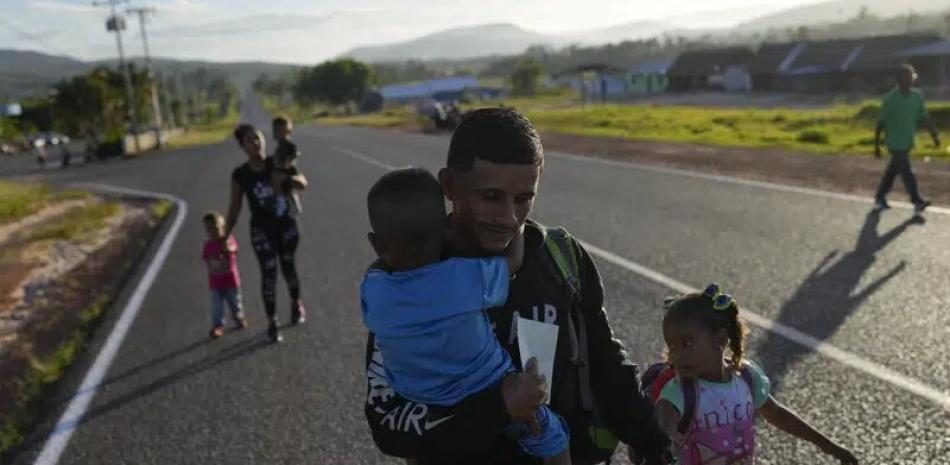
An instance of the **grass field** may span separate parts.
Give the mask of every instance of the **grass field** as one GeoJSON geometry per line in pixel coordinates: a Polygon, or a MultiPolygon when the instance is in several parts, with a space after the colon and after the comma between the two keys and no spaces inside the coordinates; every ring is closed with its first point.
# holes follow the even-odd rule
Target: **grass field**
{"type": "Polygon", "coordinates": [[[0,225],[20,219],[39,211],[52,202],[87,197],[88,193],[70,190],[54,192],[44,185],[39,184],[19,183],[0,181],[0,225]]]}
{"type": "Polygon", "coordinates": [[[219,143],[230,137],[240,118],[240,114],[235,110],[230,113],[226,117],[210,123],[201,123],[191,125],[187,131],[169,141],[166,147],[168,149],[174,149],[219,143]]]}
{"type": "MultiPolygon", "coordinates": [[[[576,96],[566,93],[556,93],[532,98],[507,98],[503,100],[480,102],[465,108],[502,105],[516,108],[525,113],[541,131],[589,136],[616,137],[633,140],[690,143],[738,147],[789,149],[820,154],[871,154],[874,146],[874,129],[879,108],[876,102],[847,105],[837,105],[821,109],[802,109],[718,108],[687,106],[663,106],[643,104],[597,104],[584,107],[578,105],[576,96]]],[[[415,118],[411,107],[368,115],[319,119],[320,123],[381,127],[399,127],[409,125],[415,118]],[[402,122],[395,121],[400,116],[404,117],[402,122]]],[[[947,147],[933,148],[927,131],[920,131],[914,155],[919,157],[950,158],[947,147]]],[[[930,112],[941,132],[950,132],[950,104],[930,105],[930,112]]]]}

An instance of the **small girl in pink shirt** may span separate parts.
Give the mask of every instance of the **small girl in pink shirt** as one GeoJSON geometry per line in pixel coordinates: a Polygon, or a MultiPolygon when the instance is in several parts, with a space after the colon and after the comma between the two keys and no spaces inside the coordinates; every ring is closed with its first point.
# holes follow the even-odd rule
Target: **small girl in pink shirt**
{"type": "Polygon", "coordinates": [[[221,214],[216,212],[209,212],[202,218],[209,239],[204,243],[202,258],[207,264],[209,276],[209,285],[212,295],[212,329],[210,333],[210,338],[218,338],[224,335],[223,312],[225,301],[230,308],[238,329],[243,329],[247,327],[247,322],[244,318],[240,288],[240,278],[237,262],[237,243],[233,236],[224,237],[225,220],[221,214]]]}

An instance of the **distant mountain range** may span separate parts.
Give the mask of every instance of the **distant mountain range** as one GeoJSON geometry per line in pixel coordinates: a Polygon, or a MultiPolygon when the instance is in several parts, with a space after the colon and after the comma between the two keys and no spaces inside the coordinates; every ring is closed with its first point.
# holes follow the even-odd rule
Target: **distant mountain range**
{"type": "MultiPolygon", "coordinates": [[[[719,38],[768,31],[782,31],[804,25],[811,28],[822,25],[846,21],[861,14],[883,17],[894,17],[912,12],[919,14],[950,12],[950,0],[831,0],[774,12],[774,7],[761,7],[754,12],[770,12],[750,21],[743,22],[734,27],[708,30],[684,29],[677,21],[688,22],[686,17],[675,17],[665,21],[642,21],[585,31],[557,34],[543,34],[505,23],[455,28],[391,44],[357,47],[342,55],[370,62],[395,62],[409,60],[458,60],[484,57],[517,55],[534,45],[557,48],[573,45],[592,46],[666,35],[719,38]]],[[[317,16],[257,15],[229,21],[156,30],[156,37],[183,42],[181,49],[199,51],[195,41],[205,40],[217,47],[238,47],[250,56],[274,56],[275,51],[263,41],[247,39],[255,34],[278,33],[289,47],[319,48],[325,56],[333,45],[331,40],[310,40],[317,31],[321,38],[334,37],[358,29],[370,41],[385,28],[405,25],[379,23],[379,18],[369,13],[351,12],[321,17],[317,16]]],[[[63,79],[115,61],[84,61],[30,51],[0,49],[0,97],[20,97],[45,93],[51,85],[63,79]]],[[[158,71],[186,71],[199,67],[209,67],[226,72],[241,86],[246,86],[261,73],[280,74],[299,67],[299,65],[246,61],[226,63],[197,60],[160,59],[153,60],[158,71]]],[[[748,18],[752,10],[746,8],[692,13],[691,17],[713,15],[726,22],[734,18],[748,18]]]]}
{"type": "Polygon", "coordinates": [[[754,31],[772,28],[778,29],[802,26],[811,26],[846,21],[859,15],[864,8],[868,14],[884,18],[902,15],[912,12],[916,14],[922,14],[950,9],[950,0],[832,0],[793,8],[770,14],[739,24],[735,29],[739,31],[754,31]]]}
{"type": "MultiPolygon", "coordinates": [[[[377,46],[365,46],[352,49],[342,55],[370,62],[471,58],[481,56],[510,55],[520,53],[532,45],[559,47],[575,44],[587,46],[648,38],[664,34],[675,34],[695,38],[707,33],[723,35],[792,28],[803,25],[810,27],[844,21],[856,17],[864,7],[867,14],[882,17],[891,17],[913,12],[920,14],[950,9],[950,0],[832,0],[783,10],[767,14],[728,29],[704,30],[688,30],[677,24],[675,18],[665,21],[641,21],[588,31],[564,34],[543,34],[527,30],[512,24],[493,24],[451,29],[396,43],[377,46]]],[[[740,9],[733,9],[723,14],[735,13],[740,9]]]]}
{"type": "MultiPolygon", "coordinates": [[[[69,57],[50,55],[32,51],[0,49],[0,62],[3,66],[0,70],[0,100],[4,97],[20,98],[45,93],[53,85],[63,79],[87,72],[98,66],[116,66],[116,60],[94,61],[82,61],[69,57]]],[[[260,73],[280,74],[300,66],[257,62],[218,63],[214,62],[176,60],[160,58],[153,58],[153,67],[158,72],[186,72],[199,68],[209,68],[223,72],[230,76],[239,87],[247,87],[260,73]]],[[[144,59],[132,56],[131,61],[141,67],[144,63],[144,59]]]]}
{"type": "Polygon", "coordinates": [[[643,21],[587,31],[563,34],[543,34],[530,31],[509,23],[483,25],[445,30],[410,40],[387,45],[361,47],[355,48],[343,55],[364,61],[375,62],[390,61],[448,59],[461,59],[482,56],[507,55],[519,54],[532,45],[540,45],[550,47],[563,47],[571,44],[594,45],[647,38],[675,28],[673,24],[651,21],[643,21]]]}

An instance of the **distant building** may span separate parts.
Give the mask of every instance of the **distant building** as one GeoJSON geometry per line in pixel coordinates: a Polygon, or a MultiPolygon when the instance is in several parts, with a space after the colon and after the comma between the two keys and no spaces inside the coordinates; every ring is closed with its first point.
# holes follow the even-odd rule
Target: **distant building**
{"type": "Polygon", "coordinates": [[[16,117],[22,115],[22,106],[18,103],[7,103],[0,106],[0,112],[1,110],[0,116],[12,117],[16,117]]]}
{"type": "Polygon", "coordinates": [[[378,90],[387,103],[411,103],[430,99],[434,99],[444,102],[459,100],[466,96],[478,99],[497,98],[502,95],[502,90],[482,86],[474,76],[458,76],[460,77],[439,78],[415,83],[399,84],[384,86],[378,90]]]}
{"type": "Polygon", "coordinates": [[[950,94],[950,41],[942,41],[935,41],[902,51],[899,55],[915,66],[919,75],[919,83],[921,87],[934,89],[939,94],[950,94]]]}
{"type": "Polygon", "coordinates": [[[638,63],[629,70],[628,77],[629,86],[628,93],[635,96],[650,95],[669,92],[670,80],[667,73],[676,58],[659,58],[645,61],[638,63]]]}
{"type": "Polygon", "coordinates": [[[749,75],[748,66],[754,55],[751,49],[744,47],[729,47],[725,48],[688,51],[682,53],[674,60],[667,73],[670,83],[671,90],[678,92],[701,90],[712,90],[736,92],[743,92],[751,90],[751,79],[749,75]]]}
{"type": "Polygon", "coordinates": [[[584,101],[604,101],[622,98],[631,94],[631,87],[629,71],[606,64],[589,64],[571,68],[563,71],[554,77],[553,84],[562,87],[568,87],[579,93],[584,101]]]}
{"type": "Polygon", "coordinates": [[[923,46],[937,42],[936,36],[918,35],[888,36],[809,42],[799,42],[763,45],[749,64],[754,91],[772,92],[819,93],[846,92],[879,93],[893,85],[895,71],[913,57],[907,53],[929,53],[923,46]]]}

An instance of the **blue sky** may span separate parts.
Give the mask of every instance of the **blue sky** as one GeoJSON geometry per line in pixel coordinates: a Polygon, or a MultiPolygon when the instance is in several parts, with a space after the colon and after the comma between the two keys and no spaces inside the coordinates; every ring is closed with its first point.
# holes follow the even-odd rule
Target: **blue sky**
{"type": "MultiPolygon", "coordinates": [[[[446,0],[347,0],[343,1],[239,0],[135,0],[120,7],[154,5],[159,11],[149,21],[150,44],[154,55],[219,61],[254,60],[306,63],[333,57],[355,46],[395,42],[452,27],[501,22],[509,22],[537,32],[556,33],[576,31],[647,19],[665,19],[687,27],[721,27],[786,7],[811,3],[817,0],[675,0],[663,2],[644,0],[486,0],[470,1],[446,0]]],[[[0,48],[30,49],[88,59],[112,57],[116,52],[114,37],[105,32],[104,23],[109,8],[92,6],[92,1],[62,0],[0,0],[0,48]]],[[[127,53],[140,55],[142,46],[137,22],[129,18],[129,31],[124,36],[127,53]]]]}

